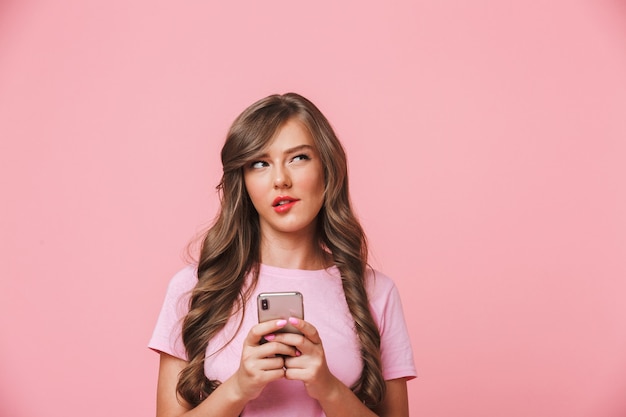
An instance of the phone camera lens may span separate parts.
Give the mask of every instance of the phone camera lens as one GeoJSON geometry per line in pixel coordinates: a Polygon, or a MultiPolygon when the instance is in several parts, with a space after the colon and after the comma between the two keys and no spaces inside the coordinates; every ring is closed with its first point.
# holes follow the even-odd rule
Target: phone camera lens
{"type": "Polygon", "coordinates": [[[261,306],[262,310],[268,310],[269,307],[269,303],[267,299],[263,298],[261,301],[261,306]]]}

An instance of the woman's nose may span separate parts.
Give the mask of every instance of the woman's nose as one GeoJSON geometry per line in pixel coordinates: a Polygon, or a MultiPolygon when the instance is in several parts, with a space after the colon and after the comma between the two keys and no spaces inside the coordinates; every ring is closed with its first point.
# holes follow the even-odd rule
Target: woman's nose
{"type": "Polygon", "coordinates": [[[280,169],[280,168],[276,170],[274,180],[274,189],[289,188],[291,185],[291,181],[288,174],[285,169],[280,169]]]}

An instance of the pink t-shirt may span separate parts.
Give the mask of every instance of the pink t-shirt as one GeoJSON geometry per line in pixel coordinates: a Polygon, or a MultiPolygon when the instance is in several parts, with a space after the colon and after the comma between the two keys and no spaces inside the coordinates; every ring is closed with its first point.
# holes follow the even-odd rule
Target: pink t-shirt
{"type": "MultiPolygon", "coordinates": [[[[339,271],[336,267],[318,271],[284,269],[261,264],[258,283],[246,306],[243,322],[240,331],[236,333],[241,315],[234,316],[209,344],[205,361],[205,373],[209,378],[224,381],[234,374],[239,366],[243,342],[250,328],[258,322],[256,307],[256,295],[262,292],[283,291],[298,291],[303,294],[305,319],[316,327],[321,337],[330,371],[347,386],[351,386],[359,377],[362,367],[358,339],[354,330],[354,323],[346,302],[339,271]],[[235,337],[231,343],[227,343],[235,332],[235,337]]],[[[379,272],[369,270],[366,280],[366,284],[372,311],[381,333],[381,355],[384,380],[416,377],[412,351],[398,292],[391,279],[379,272]]],[[[189,293],[197,282],[196,268],[187,267],[175,275],[169,285],[164,303],[149,345],[150,348],[186,360],[186,353],[180,336],[182,320],[188,310],[189,293]]],[[[242,413],[243,417],[264,416],[293,416],[321,417],[325,415],[318,402],[308,396],[301,381],[292,381],[283,379],[268,384],[261,395],[247,405],[242,413]]]]}

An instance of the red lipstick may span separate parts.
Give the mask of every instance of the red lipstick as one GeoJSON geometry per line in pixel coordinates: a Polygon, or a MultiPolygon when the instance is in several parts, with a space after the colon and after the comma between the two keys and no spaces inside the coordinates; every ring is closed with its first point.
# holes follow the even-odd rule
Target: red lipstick
{"type": "Polygon", "coordinates": [[[278,196],[273,201],[272,205],[277,213],[282,213],[289,210],[292,207],[300,200],[289,196],[278,196]]]}

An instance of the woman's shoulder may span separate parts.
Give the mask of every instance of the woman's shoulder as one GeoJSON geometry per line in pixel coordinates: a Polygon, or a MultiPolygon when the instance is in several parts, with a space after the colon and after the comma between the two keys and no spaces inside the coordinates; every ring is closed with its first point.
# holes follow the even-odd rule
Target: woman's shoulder
{"type": "Polygon", "coordinates": [[[389,290],[395,287],[393,279],[384,273],[374,268],[368,267],[366,271],[366,286],[381,290],[389,290]]]}
{"type": "Polygon", "coordinates": [[[187,265],[174,274],[174,275],[170,280],[168,287],[168,292],[177,293],[181,294],[189,291],[193,289],[196,284],[198,280],[197,275],[197,265],[187,265]]]}
{"type": "Polygon", "coordinates": [[[369,303],[373,316],[382,332],[381,333],[392,334],[395,332],[389,329],[404,323],[404,316],[401,297],[400,293],[393,280],[385,274],[372,268],[368,273],[366,283],[368,294],[369,303]]]}
{"type": "Polygon", "coordinates": [[[397,293],[397,289],[393,279],[381,271],[368,267],[366,273],[366,277],[365,281],[366,287],[370,301],[373,304],[382,302],[383,303],[391,297],[395,297],[397,293]]]}

